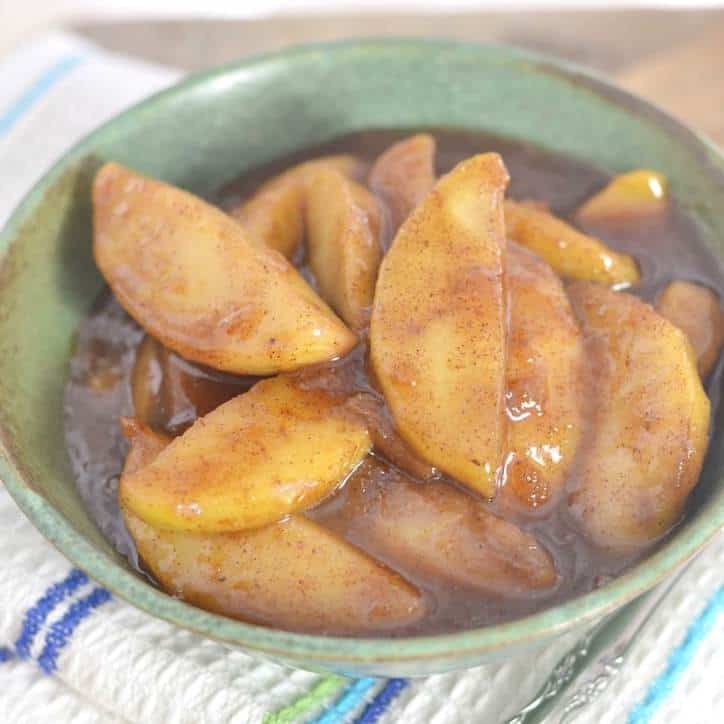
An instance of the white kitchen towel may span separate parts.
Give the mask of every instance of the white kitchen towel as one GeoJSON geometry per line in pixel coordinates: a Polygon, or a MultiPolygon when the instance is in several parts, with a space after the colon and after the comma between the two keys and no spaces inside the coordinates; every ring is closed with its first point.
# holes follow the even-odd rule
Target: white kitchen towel
{"type": "MultiPolygon", "coordinates": [[[[155,619],[120,601],[88,579],[41,538],[0,485],[0,722],[11,724],[135,722],[140,724],[282,722],[440,723],[501,722],[534,699],[558,661],[577,642],[569,635],[538,655],[513,658],[503,664],[417,680],[353,680],[298,671],[263,662],[155,619]]],[[[30,186],[71,143],[123,108],[176,79],[176,72],[106,53],[74,36],[55,34],[40,39],[0,63],[0,225],[30,186]]],[[[724,705],[724,615],[724,539],[720,538],[694,562],[650,620],[618,672],[590,689],[592,702],[579,712],[577,721],[605,724],[659,722],[706,724],[720,720],[724,705]]]]}

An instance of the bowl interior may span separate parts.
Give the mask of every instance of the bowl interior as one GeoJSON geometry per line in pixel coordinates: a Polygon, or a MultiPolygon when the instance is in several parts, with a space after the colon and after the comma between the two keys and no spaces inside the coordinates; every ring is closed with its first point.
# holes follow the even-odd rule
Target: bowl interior
{"type": "Polygon", "coordinates": [[[422,673],[472,665],[504,647],[523,646],[574,625],[580,625],[642,592],[690,555],[720,527],[724,518],[724,464],[720,425],[687,520],[665,546],[639,566],[606,587],[551,610],[509,624],[452,635],[395,640],[349,640],[291,634],[223,619],[169,598],[138,578],[97,530],[76,493],[63,438],[62,395],[76,327],[103,284],[92,262],[89,188],[94,170],[108,158],[204,195],[252,167],[351,132],[373,128],[449,127],[494,133],[589,162],[613,173],[644,165],[667,173],[679,204],[696,219],[702,239],[719,259],[724,258],[724,181],[721,159],[709,145],[649,106],[577,70],[517,50],[434,41],[373,41],[297,49],[223,68],[191,79],[133,108],[81,142],[31,192],[3,232],[0,247],[4,256],[0,273],[0,428],[4,450],[0,460],[0,473],[12,495],[43,533],[74,561],[110,589],[139,606],[176,623],[297,665],[335,669],[359,674],[422,673]]]}

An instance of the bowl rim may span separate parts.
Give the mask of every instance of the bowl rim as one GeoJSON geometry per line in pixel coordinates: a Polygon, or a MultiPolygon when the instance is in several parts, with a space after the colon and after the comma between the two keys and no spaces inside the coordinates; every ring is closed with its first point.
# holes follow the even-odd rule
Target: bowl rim
{"type": "MultiPolygon", "coordinates": [[[[593,622],[649,590],[686,562],[724,526],[724,491],[720,492],[684,531],[677,531],[660,549],[602,587],[539,612],[496,625],[443,634],[401,637],[344,637],[297,633],[232,619],[202,610],[168,595],[125,568],[85,539],[48,500],[33,491],[25,479],[30,477],[14,455],[10,432],[0,423],[0,476],[12,498],[33,524],[67,559],[87,572],[90,577],[122,599],[153,616],[212,639],[234,644],[257,652],[299,662],[389,664],[480,655],[497,649],[527,645],[593,622]]],[[[3,264],[12,241],[52,182],[75,160],[91,150],[96,138],[130,123],[139,112],[225,76],[261,70],[273,63],[286,63],[313,53],[416,51],[442,52],[459,49],[471,54],[485,50],[499,54],[498,63],[532,65],[535,72],[556,75],[601,97],[636,115],[643,116],[674,135],[722,175],[724,191],[724,159],[714,144],[650,103],[609,83],[596,73],[569,62],[505,45],[464,42],[439,38],[403,38],[387,37],[358,39],[300,45],[237,60],[191,75],[119,113],[71,146],[34,185],[13,212],[0,235],[0,268],[3,264]]]]}

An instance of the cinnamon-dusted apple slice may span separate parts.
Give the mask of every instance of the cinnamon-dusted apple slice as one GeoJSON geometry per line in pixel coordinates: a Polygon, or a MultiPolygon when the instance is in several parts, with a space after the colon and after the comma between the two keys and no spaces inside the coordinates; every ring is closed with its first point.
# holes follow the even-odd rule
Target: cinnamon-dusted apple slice
{"type": "Polygon", "coordinates": [[[649,305],[629,294],[615,292],[601,285],[576,281],[568,290],[575,309],[582,321],[594,380],[595,409],[590,447],[576,476],[577,485],[569,495],[568,507],[587,535],[600,546],[626,551],[651,543],[668,531],[681,517],[687,497],[697,482],[708,443],[710,404],[701,384],[693,351],[685,334],[661,316],[649,305]]]}
{"type": "Polygon", "coordinates": [[[388,461],[402,470],[421,480],[429,480],[437,476],[437,472],[435,468],[420,458],[401,437],[397,431],[382,401],[370,393],[360,392],[350,397],[346,403],[347,407],[362,416],[367,425],[375,452],[380,454],[388,461]]]}
{"type": "Polygon", "coordinates": [[[536,253],[564,277],[594,281],[615,286],[633,285],[639,281],[640,276],[637,264],[632,257],[612,250],[599,239],[585,234],[537,205],[507,200],[505,204],[505,223],[508,237],[536,253]]]}
{"type": "Polygon", "coordinates": [[[306,222],[309,265],[317,281],[320,294],[341,317],[354,329],[360,330],[368,325],[381,254],[379,237],[380,227],[380,211],[378,203],[369,191],[333,168],[321,166],[309,175],[306,197],[306,222]]]}
{"type": "Polygon", "coordinates": [[[355,347],[356,339],[280,253],[250,244],[242,227],[226,214],[185,191],[145,177],[114,163],[108,163],[97,173],[93,189],[94,219],[94,254],[98,266],[121,304],[152,336],[187,359],[233,373],[265,375],[293,369],[339,357],[355,347]]]}
{"type": "Polygon", "coordinates": [[[499,155],[487,154],[465,160],[443,178],[401,226],[380,268],[373,309],[370,336],[370,358],[373,369],[401,435],[422,458],[484,496],[494,496],[506,435],[504,411],[507,304],[504,280],[505,237],[502,202],[509,176],[499,155]]]}
{"type": "Polygon", "coordinates": [[[511,241],[508,247],[507,276],[510,299],[510,326],[506,405],[509,423],[509,455],[506,466],[505,483],[501,491],[501,500],[525,511],[540,508],[557,498],[575,461],[583,430],[583,416],[585,353],[582,333],[560,279],[545,261],[511,241]]]}
{"type": "Polygon", "coordinates": [[[704,379],[708,376],[717,360],[724,340],[724,316],[718,296],[709,288],[692,282],[674,281],[667,286],[656,301],[656,308],[659,313],[687,335],[695,351],[700,376],[704,379]]]}
{"type": "Polygon", "coordinates": [[[310,176],[320,169],[330,169],[338,172],[347,178],[359,177],[363,173],[364,165],[360,159],[350,155],[336,155],[323,157],[304,162],[265,182],[250,199],[246,200],[230,211],[231,215],[243,225],[251,241],[258,244],[278,251],[288,258],[293,256],[304,236],[304,214],[306,194],[310,176]]]}
{"type": "Polygon", "coordinates": [[[436,143],[432,135],[423,133],[406,138],[396,143],[379,156],[369,174],[369,188],[382,199],[389,209],[391,232],[394,234],[410,213],[429,193],[436,181],[435,164],[436,143]]]}
{"type": "Polygon", "coordinates": [[[301,389],[291,378],[277,377],[257,383],[249,392],[236,397],[195,422],[184,434],[177,438],[149,465],[120,481],[119,496],[125,507],[153,526],[164,529],[203,532],[222,532],[260,527],[291,513],[311,507],[335,489],[361,461],[372,445],[363,420],[344,408],[341,402],[320,389],[301,389]]]}
{"type": "Polygon", "coordinates": [[[321,521],[354,543],[358,542],[377,557],[404,572],[421,573],[495,595],[518,597],[553,587],[559,579],[554,564],[546,549],[532,536],[511,523],[490,513],[480,501],[444,482],[415,483],[382,462],[369,457],[349,480],[341,496],[343,502],[329,518],[322,517],[321,521]]]}
{"type": "MultiPolygon", "coordinates": [[[[125,522],[135,542],[141,559],[167,592],[215,613],[292,630],[342,635],[374,633],[397,629],[420,619],[425,613],[424,599],[417,589],[400,576],[316,523],[298,514],[257,530],[230,533],[208,534],[164,530],[152,527],[122,504],[125,522]]],[[[125,421],[124,432],[131,442],[123,477],[135,474],[153,462],[170,440],[133,421],[125,421]]]]}

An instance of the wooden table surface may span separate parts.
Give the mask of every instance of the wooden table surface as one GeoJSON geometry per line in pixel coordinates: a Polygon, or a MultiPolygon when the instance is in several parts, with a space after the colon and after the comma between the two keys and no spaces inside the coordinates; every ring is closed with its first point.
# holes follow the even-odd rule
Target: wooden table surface
{"type": "Polygon", "coordinates": [[[633,10],[625,11],[527,12],[484,12],[443,15],[325,15],[244,21],[135,22],[79,26],[74,28],[105,47],[128,54],[190,70],[211,66],[247,55],[301,43],[373,35],[432,36],[505,43],[551,53],[589,66],[614,78],[621,85],[648,98],[724,145],[724,10],[657,11],[633,10]]]}

